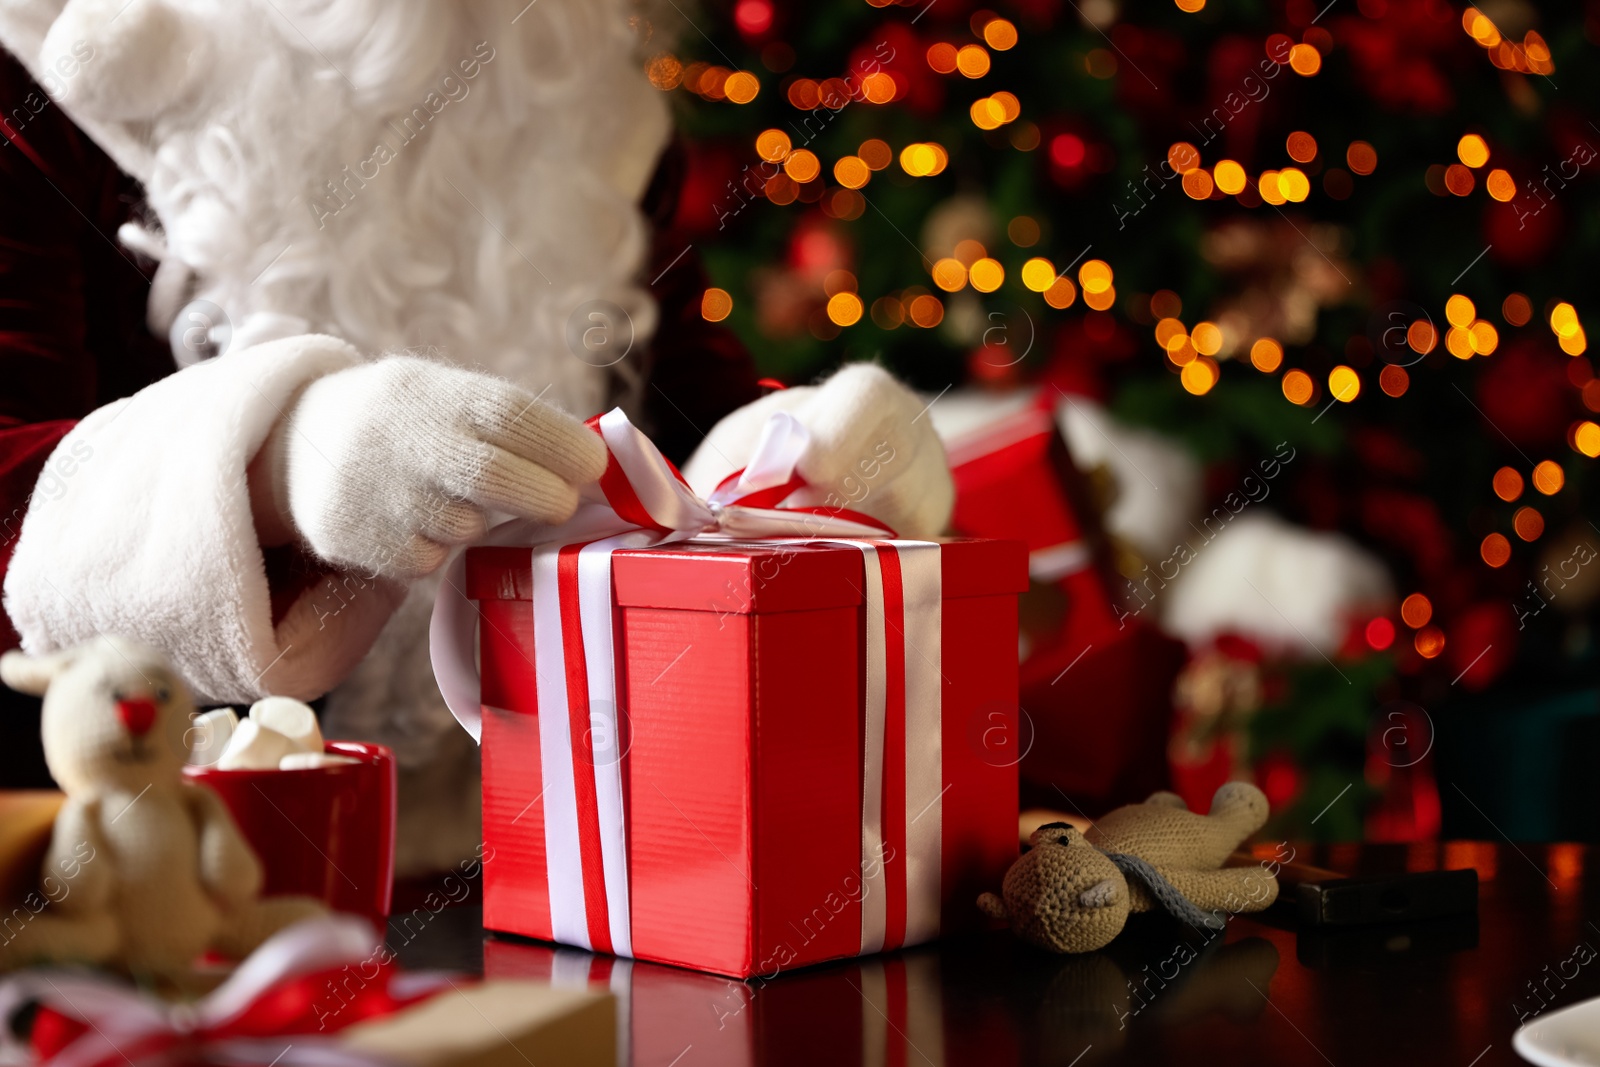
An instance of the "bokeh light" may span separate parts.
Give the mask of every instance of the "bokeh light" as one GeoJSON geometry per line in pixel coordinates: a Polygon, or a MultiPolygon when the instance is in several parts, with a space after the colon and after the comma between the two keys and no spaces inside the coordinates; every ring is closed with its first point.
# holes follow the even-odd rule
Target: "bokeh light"
{"type": "Polygon", "coordinates": [[[708,322],[718,322],[726,319],[733,309],[733,301],[731,295],[724,289],[713,287],[705,290],[702,296],[701,305],[701,315],[708,322]]]}
{"type": "Polygon", "coordinates": [[[1520,473],[1510,466],[1503,466],[1496,471],[1492,483],[1495,494],[1503,501],[1510,502],[1517,500],[1522,494],[1524,486],[1524,481],[1520,473]]]}
{"type": "Polygon", "coordinates": [[[1425,625],[1431,620],[1433,613],[1433,607],[1429,598],[1420,592],[1416,592],[1405,597],[1401,605],[1401,617],[1407,626],[1413,629],[1419,629],[1425,625]]]}

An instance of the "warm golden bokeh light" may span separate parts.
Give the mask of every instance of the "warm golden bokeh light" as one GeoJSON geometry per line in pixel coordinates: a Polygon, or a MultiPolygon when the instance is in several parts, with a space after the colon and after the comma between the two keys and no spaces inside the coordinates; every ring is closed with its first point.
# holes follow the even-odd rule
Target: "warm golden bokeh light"
{"type": "Polygon", "coordinates": [[[1542,535],[1545,525],[1543,517],[1538,510],[1530,506],[1524,506],[1516,511],[1513,517],[1513,527],[1518,537],[1524,541],[1530,542],[1535,540],[1542,535]]]}
{"type": "Polygon", "coordinates": [[[940,42],[929,47],[926,56],[929,67],[938,73],[943,74],[953,73],[957,68],[957,50],[955,46],[948,43],[940,42]]]}
{"type": "Polygon", "coordinates": [[[708,322],[718,322],[726,319],[731,312],[733,305],[732,296],[724,289],[712,287],[705,290],[702,297],[701,310],[702,317],[708,322]]]}
{"type": "Polygon", "coordinates": [[[988,51],[980,45],[968,44],[959,49],[956,56],[956,68],[968,79],[977,79],[988,73],[991,61],[988,51]]]}
{"type": "Polygon", "coordinates": [[[944,308],[940,299],[928,294],[921,294],[912,299],[908,308],[909,317],[916,326],[930,328],[938,326],[944,316],[944,308]]]}
{"type": "Polygon", "coordinates": [[[1385,365],[1379,375],[1379,381],[1380,387],[1385,394],[1391,397],[1398,397],[1403,395],[1409,387],[1409,373],[1403,368],[1396,365],[1385,365]]]}
{"type": "Polygon", "coordinates": [[[1275,170],[1263,171],[1258,180],[1257,190],[1264,202],[1274,205],[1281,205],[1287,202],[1279,183],[1279,172],[1275,170]]]}
{"type": "Polygon", "coordinates": [[[1191,144],[1187,142],[1176,142],[1169,148],[1167,156],[1168,162],[1173,171],[1179,174],[1186,174],[1200,165],[1200,155],[1197,149],[1191,144]]]}
{"type": "Polygon", "coordinates": [[[1361,385],[1358,373],[1351,367],[1339,364],[1330,371],[1328,381],[1330,393],[1336,400],[1346,403],[1352,402],[1359,396],[1361,385]]]}
{"type": "Polygon", "coordinates": [[[1471,170],[1458,162],[1447,166],[1444,173],[1444,186],[1451,194],[1464,197],[1470,194],[1475,184],[1475,178],[1471,170]]]}
{"type": "Polygon", "coordinates": [[[1115,286],[1112,286],[1100,292],[1084,292],[1084,302],[1089,308],[1099,311],[1109,310],[1114,305],[1116,294],[1115,286]]]}
{"type": "Polygon", "coordinates": [[[871,176],[871,171],[866,162],[857,156],[845,156],[836,162],[833,169],[834,176],[841,186],[850,189],[859,189],[866,185],[871,176]]]}
{"type": "Polygon", "coordinates": [[[1446,318],[1450,325],[1457,327],[1468,327],[1476,317],[1475,305],[1471,299],[1461,294],[1455,294],[1447,299],[1445,310],[1446,318]]]}
{"type": "Polygon", "coordinates": [[[1401,605],[1400,612],[1402,620],[1412,629],[1419,629],[1426,625],[1431,619],[1433,614],[1433,607],[1429,598],[1420,592],[1416,592],[1405,597],[1401,605]]]}
{"type": "Polygon", "coordinates": [[[790,154],[791,142],[787,132],[775,129],[768,129],[759,134],[756,140],[756,149],[759,157],[768,162],[780,163],[790,154]]]}
{"type": "Polygon", "coordinates": [[[1488,162],[1490,154],[1487,144],[1482,137],[1476,134],[1467,134],[1460,139],[1457,146],[1457,155],[1462,164],[1474,169],[1480,168],[1488,162]]]}
{"type": "Polygon", "coordinates": [[[1219,375],[1217,364],[1208,358],[1201,356],[1183,366],[1180,376],[1180,381],[1184,389],[1194,395],[1203,395],[1211,390],[1218,381],[1219,375]]]}
{"type": "Polygon", "coordinates": [[[1473,322],[1468,329],[1470,345],[1474,353],[1481,355],[1488,355],[1494,352],[1498,344],[1498,332],[1492,324],[1485,320],[1480,319],[1473,322]]]}
{"type": "Polygon", "coordinates": [[[799,149],[790,153],[783,164],[785,173],[796,182],[804,183],[817,177],[821,171],[821,165],[817,155],[806,149],[799,149]]]}
{"type": "Polygon", "coordinates": [[[906,146],[901,152],[899,158],[902,169],[908,174],[915,177],[926,176],[933,174],[938,165],[938,157],[930,145],[922,143],[914,143],[906,146]]]}
{"type": "Polygon", "coordinates": [[[1303,43],[1292,45],[1289,55],[1289,65],[1298,74],[1308,77],[1315,75],[1320,71],[1322,62],[1321,55],[1314,46],[1303,43]]]}
{"type": "Polygon", "coordinates": [[[1592,421],[1584,420],[1573,430],[1573,444],[1577,451],[1591,458],[1600,457],[1600,426],[1592,421]]]}
{"type": "Polygon", "coordinates": [[[1045,291],[1044,296],[1047,303],[1052,307],[1058,309],[1064,309],[1071,306],[1076,298],[1076,288],[1071,280],[1061,276],[1053,282],[1050,288],[1045,291]]]}
{"type": "Polygon", "coordinates": [[[1517,500],[1523,492],[1524,482],[1520,472],[1509,466],[1503,466],[1497,470],[1492,480],[1492,485],[1495,495],[1504,501],[1509,502],[1517,500]]]}
{"type": "Polygon", "coordinates": [[[1283,352],[1281,345],[1275,340],[1271,338],[1260,338],[1252,346],[1250,352],[1251,363],[1258,370],[1264,373],[1274,373],[1282,363],[1283,352]]]}
{"type": "Polygon", "coordinates": [[[984,130],[991,130],[996,129],[1005,122],[1005,113],[1003,107],[991,97],[985,97],[973,102],[969,110],[970,118],[977,127],[984,130]]]}
{"type": "Polygon", "coordinates": [[[849,326],[855,324],[861,318],[863,311],[863,303],[858,295],[852,292],[839,292],[832,296],[827,303],[827,315],[832,322],[840,326],[849,326]]]}
{"type": "Polygon", "coordinates": [[[861,144],[858,149],[857,154],[871,170],[876,171],[886,168],[893,160],[893,151],[885,141],[878,139],[869,139],[861,144]]]}
{"type": "Polygon", "coordinates": [[[936,286],[945,291],[951,292],[960,291],[967,283],[967,269],[961,261],[951,256],[937,261],[931,269],[931,276],[936,286]]]}
{"type": "Polygon", "coordinates": [[[1552,330],[1560,337],[1573,336],[1582,328],[1573,305],[1567,302],[1560,302],[1555,305],[1550,312],[1549,323],[1552,330]]]}
{"type": "Polygon", "coordinates": [[[1055,281],[1056,271],[1052,262],[1048,259],[1041,257],[1034,257],[1026,261],[1020,271],[1020,276],[1024,286],[1031,291],[1045,293],[1055,281]]]}
{"type": "Polygon", "coordinates": [[[1296,131],[1289,134],[1286,140],[1286,149],[1291,159],[1303,164],[1311,162],[1316,156],[1318,149],[1316,139],[1310,134],[1303,131],[1296,131]]]}
{"type": "Polygon", "coordinates": [[[1213,189],[1214,184],[1210,174],[1204,169],[1196,168],[1185,173],[1182,178],[1182,186],[1185,193],[1193,199],[1198,200],[1203,200],[1209,197],[1213,189]]]}
{"type": "Polygon", "coordinates": [[[1423,319],[1412,321],[1407,331],[1407,342],[1410,347],[1419,354],[1425,355],[1432,351],[1439,341],[1437,331],[1430,321],[1423,319]]]}
{"type": "Polygon", "coordinates": [[[1093,259],[1081,264],[1078,274],[1079,284],[1087,294],[1104,292],[1112,286],[1115,277],[1111,268],[1104,260],[1093,259]]]}
{"type": "Polygon", "coordinates": [[[989,47],[997,51],[1009,50],[1018,43],[1018,33],[1014,24],[1004,18],[994,18],[984,24],[982,35],[989,47]]]}
{"type": "Polygon", "coordinates": [[[1474,353],[1472,345],[1471,335],[1468,329],[1460,327],[1451,327],[1445,333],[1445,348],[1453,356],[1459,359],[1470,359],[1474,353]]]}
{"type": "Polygon", "coordinates": [[[1187,336],[1184,324],[1176,318],[1170,317],[1158,320],[1154,329],[1154,337],[1158,344],[1165,350],[1170,351],[1180,338],[1187,336]]]}
{"type": "Polygon", "coordinates": [[[1493,568],[1499,568],[1509,561],[1511,552],[1509,540],[1501,533],[1491,533],[1484,538],[1480,546],[1480,556],[1486,564],[1493,568]]]}
{"type": "Polygon", "coordinates": [[[1446,642],[1445,634],[1442,630],[1435,626],[1430,625],[1419,631],[1414,637],[1414,646],[1417,652],[1425,658],[1431,659],[1436,657],[1443,652],[1446,642]]]}
{"type": "Polygon", "coordinates": [[[1282,380],[1281,385],[1284,396],[1293,403],[1300,405],[1304,405],[1310,402],[1314,396],[1315,386],[1309,374],[1302,370],[1294,369],[1286,373],[1282,380]]]}
{"type": "Polygon", "coordinates": [[[1191,342],[1198,353],[1205,356],[1213,356],[1222,348],[1223,336],[1219,327],[1207,320],[1197,323],[1191,333],[1191,342]]]}
{"type": "Polygon", "coordinates": [[[980,292],[988,293],[997,290],[1004,281],[1005,272],[1001,264],[995,259],[985,257],[974,262],[969,269],[969,282],[974,289],[980,292]]]}
{"type": "Polygon", "coordinates": [[[1563,470],[1558,464],[1551,460],[1544,460],[1535,466],[1531,475],[1531,481],[1537,491],[1544,495],[1549,496],[1556,494],[1563,488],[1565,479],[1563,470]]]}
{"type": "Polygon", "coordinates": [[[1236,195],[1244,189],[1247,183],[1247,177],[1243,167],[1238,163],[1232,160],[1223,160],[1218,162],[1214,169],[1213,179],[1217,188],[1227,195],[1236,195]]]}
{"type": "Polygon", "coordinates": [[[877,71],[866,75],[862,80],[861,93],[867,102],[874,104],[884,104],[892,102],[897,94],[898,87],[892,75],[882,71],[877,71]]]}
{"type": "Polygon", "coordinates": [[[1377,163],[1377,153],[1371,144],[1365,141],[1358,140],[1351,142],[1347,150],[1346,157],[1346,164],[1353,173],[1363,176],[1369,175],[1375,170],[1377,163]]]}
{"type": "Polygon", "coordinates": [[[1497,201],[1508,202],[1514,198],[1516,191],[1515,182],[1506,170],[1497,168],[1489,172],[1485,180],[1486,189],[1491,197],[1497,201]]]}
{"type": "Polygon", "coordinates": [[[754,74],[748,71],[736,71],[728,76],[723,85],[723,91],[728,100],[736,104],[745,104],[755,99],[760,90],[760,83],[754,74]]]}
{"type": "Polygon", "coordinates": [[[1298,203],[1307,199],[1311,188],[1309,178],[1298,168],[1291,167],[1282,169],[1278,173],[1278,187],[1281,194],[1288,201],[1298,203]]]}
{"type": "Polygon", "coordinates": [[[661,53],[650,60],[646,66],[647,78],[655,88],[665,91],[675,88],[681,83],[684,70],[682,62],[675,56],[669,53],[661,53]]]}

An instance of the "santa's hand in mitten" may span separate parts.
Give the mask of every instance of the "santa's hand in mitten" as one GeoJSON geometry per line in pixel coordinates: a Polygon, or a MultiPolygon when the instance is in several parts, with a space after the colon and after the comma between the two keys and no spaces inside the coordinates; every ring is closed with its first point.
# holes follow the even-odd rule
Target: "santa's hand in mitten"
{"type": "Polygon", "coordinates": [[[810,432],[810,441],[796,468],[809,485],[791,498],[791,505],[844,507],[879,518],[903,537],[932,537],[942,532],[952,509],[954,490],[944,449],[926,414],[928,404],[878,365],[861,363],[846,366],[821,385],[791,388],[770,394],[731,413],[714,427],[683,471],[694,490],[707,495],[724,477],[747,464],[769,415],[782,410],[791,414],[810,432]]]}
{"type": "Polygon", "coordinates": [[[392,578],[415,579],[440,567],[452,547],[469,542],[485,532],[489,510],[553,524],[567,520],[577,507],[579,487],[600,478],[607,456],[600,438],[573,417],[496,377],[411,357],[394,356],[348,368],[312,381],[287,408],[251,466],[252,507],[264,542],[277,543],[296,535],[319,557],[345,567],[392,578]]]}

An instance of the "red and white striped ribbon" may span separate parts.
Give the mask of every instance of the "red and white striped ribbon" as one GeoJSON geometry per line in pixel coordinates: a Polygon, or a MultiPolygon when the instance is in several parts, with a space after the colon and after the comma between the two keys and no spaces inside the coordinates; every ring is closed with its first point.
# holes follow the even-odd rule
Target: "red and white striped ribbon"
{"type": "MultiPolygon", "coordinates": [[[[861,951],[871,952],[926,940],[938,932],[942,779],[941,738],[941,566],[938,544],[900,539],[875,519],[842,510],[777,507],[804,483],[793,471],[810,438],[802,425],[782,412],[769,419],[750,464],[702,500],[619,409],[591,422],[611,453],[606,471],[571,521],[553,529],[515,520],[495,528],[482,544],[531,544],[534,661],[538,690],[541,782],[552,934],[560,942],[627,956],[632,954],[628,868],[615,665],[611,554],[709,535],[727,539],[829,540],[859,548],[864,557],[866,658],[861,871],[864,883],[861,951]]],[[[452,712],[476,740],[481,736],[480,686],[474,649],[476,613],[464,593],[465,557],[458,553],[440,586],[429,631],[435,678],[452,712]]]]}

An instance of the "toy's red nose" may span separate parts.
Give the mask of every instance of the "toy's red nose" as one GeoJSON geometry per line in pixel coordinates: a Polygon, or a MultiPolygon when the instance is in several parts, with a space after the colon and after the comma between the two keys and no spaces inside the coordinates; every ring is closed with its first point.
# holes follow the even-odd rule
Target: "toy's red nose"
{"type": "Polygon", "coordinates": [[[142,737],[154,724],[157,712],[156,704],[148,698],[118,700],[116,705],[119,718],[131,734],[142,737]]]}

